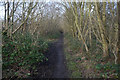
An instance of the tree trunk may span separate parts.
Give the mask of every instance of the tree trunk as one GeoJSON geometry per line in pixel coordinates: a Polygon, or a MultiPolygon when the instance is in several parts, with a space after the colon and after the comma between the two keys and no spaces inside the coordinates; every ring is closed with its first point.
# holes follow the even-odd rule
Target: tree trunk
{"type": "MultiPolygon", "coordinates": [[[[119,64],[120,66],[120,2],[117,3],[117,9],[118,7],[117,11],[118,9],[118,51],[117,60],[117,64],[119,64]]],[[[118,68],[118,77],[120,77],[120,67],[118,65],[119,70],[118,68]]]]}
{"type": "Polygon", "coordinates": [[[117,63],[120,64],[120,2],[117,3],[118,11],[118,58],[117,63]]]}
{"type": "Polygon", "coordinates": [[[4,29],[6,26],[6,4],[5,2],[4,9],[5,7],[5,11],[4,22],[4,29]]]}
{"type": "Polygon", "coordinates": [[[8,30],[9,26],[9,19],[10,21],[9,14],[9,2],[7,2],[7,20],[6,27],[8,30]]]}
{"type": "MultiPolygon", "coordinates": [[[[25,2],[23,2],[22,14],[22,21],[24,22],[25,18],[25,2]]],[[[24,23],[22,29],[22,33],[23,31],[23,30],[25,27],[25,23],[24,23]]]]}
{"type": "Polygon", "coordinates": [[[12,23],[10,35],[12,38],[12,34],[14,25],[14,0],[13,1],[13,7],[12,11],[13,9],[12,14],[12,23]]]}
{"type": "MultiPolygon", "coordinates": [[[[99,27],[101,38],[103,50],[103,57],[107,57],[108,55],[108,44],[105,37],[106,33],[105,35],[105,28],[104,23],[100,17],[101,14],[99,12],[99,4],[97,3],[95,3],[97,15],[97,18],[99,27]]],[[[105,18],[105,11],[104,13],[103,16],[104,14],[103,18],[105,18]]],[[[104,19],[103,19],[104,21],[106,20],[104,19]]],[[[105,9],[105,6],[104,7],[105,9]]]]}
{"type": "Polygon", "coordinates": [[[72,6],[69,2],[69,4],[72,10],[73,14],[75,17],[75,24],[77,31],[75,32],[78,32],[78,36],[77,34],[79,40],[81,41],[81,39],[83,43],[87,52],[89,51],[88,48],[88,47],[82,34],[81,29],[81,25],[79,28],[78,20],[78,16],[77,7],[76,3],[73,3],[73,8],[72,6]],[[75,10],[72,9],[75,8],[75,10]]]}

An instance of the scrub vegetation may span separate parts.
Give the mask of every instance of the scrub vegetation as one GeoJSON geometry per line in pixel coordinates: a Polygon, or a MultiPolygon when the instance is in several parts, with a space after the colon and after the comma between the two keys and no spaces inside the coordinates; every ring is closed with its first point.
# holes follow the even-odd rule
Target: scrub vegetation
{"type": "Polygon", "coordinates": [[[119,78],[120,62],[120,30],[120,2],[77,2],[77,0],[73,2],[66,2],[68,1],[60,2],[45,2],[47,1],[39,2],[34,1],[32,2],[16,2],[13,0],[13,2],[4,1],[6,2],[0,2],[1,6],[4,6],[3,13],[4,11],[4,19],[0,20],[2,28],[0,28],[2,35],[2,44],[0,43],[2,47],[2,66],[3,78],[28,78],[33,76],[33,74],[38,74],[39,79],[41,76],[48,77],[45,75],[51,76],[47,71],[48,68],[45,68],[45,66],[49,66],[49,70],[55,66],[52,65],[52,61],[58,68],[52,69],[52,73],[57,75],[58,74],[62,76],[58,71],[62,72],[69,71],[64,76],[71,78],[119,78]],[[64,66],[61,66],[63,70],[59,70],[59,68],[58,64],[64,66]],[[45,74],[39,71],[46,72],[45,74]],[[57,54],[63,54],[60,56],[57,54]],[[52,48],[52,43],[54,45],[52,48]],[[53,70],[58,70],[57,72],[53,70]],[[57,57],[53,56],[57,55],[57,57]]]}

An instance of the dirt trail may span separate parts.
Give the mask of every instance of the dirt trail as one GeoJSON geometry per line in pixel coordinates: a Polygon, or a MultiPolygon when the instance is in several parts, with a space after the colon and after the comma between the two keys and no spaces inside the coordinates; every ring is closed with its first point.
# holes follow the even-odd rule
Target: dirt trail
{"type": "Polygon", "coordinates": [[[56,67],[55,68],[53,77],[56,78],[64,78],[68,77],[66,68],[65,63],[64,54],[63,43],[64,43],[63,39],[63,35],[61,35],[61,36],[57,43],[56,44],[56,54],[57,52],[56,57],[57,57],[56,62],[56,66],[55,64],[56,67]]]}
{"type": "Polygon", "coordinates": [[[35,77],[33,78],[68,78],[68,72],[65,64],[64,51],[63,42],[64,44],[63,37],[64,37],[62,33],[58,41],[55,42],[50,44],[50,46],[47,54],[46,55],[46,56],[48,59],[49,60],[43,63],[38,65],[38,72],[37,70],[38,74],[33,76],[35,77]]]}

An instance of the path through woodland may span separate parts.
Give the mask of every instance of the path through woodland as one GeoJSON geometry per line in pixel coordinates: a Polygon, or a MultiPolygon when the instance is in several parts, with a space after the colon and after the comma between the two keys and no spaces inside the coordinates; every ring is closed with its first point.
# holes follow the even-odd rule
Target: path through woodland
{"type": "Polygon", "coordinates": [[[48,59],[49,60],[43,63],[38,65],[38,74],[33,77],[36,78],[68,78],[68,73],[65,62],[64,49],[62,48],[64,48],[63,44],[64,42],[63,37],[64,37],[62,33],[60,37],[58,40],[58,41],[51,43],[47,54],[46,55],[46,56],[48,59]]]}

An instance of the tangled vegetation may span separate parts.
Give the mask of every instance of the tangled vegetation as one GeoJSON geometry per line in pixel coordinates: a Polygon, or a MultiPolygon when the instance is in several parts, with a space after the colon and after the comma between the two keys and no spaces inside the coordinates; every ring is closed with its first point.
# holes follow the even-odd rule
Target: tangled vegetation
{"type": "Polygon", "coordinates": [[[1,19],[2,25],[2,48],[3,70],[3,78],[15,77],[16,76],[20,78],[24,78],[29,77],[32,73],[33,70],[36,70],[36,64],[42,63],[43,62],[47,60],[46,56],[44,55],[46,54],[48,49],[49,49],[49,43],[56,41],[60,36],[62,32],[64,36],[64,52],[68,69],[70,73],[70,77],[73,78],[119,78],[120,64],[120,30],[120,3],[115,1],[111,0],[111,2],[105,1],[107,2],[77,2],[77,0],[68,2],[66,1],[62,2],[50,2],[42,1],[44,2],[39,2],[36,0],[32,2],[14,2],[15,0],[13,2],[5,1],[0,3],[4,9],[4,16],[2,21],[1,19]]]}
{"type": "Polygon", "coordinates": [[[34,65],[37,63],[43,62],[44,60],[48,60],[47,59],[44,55],[45,51],[47,51],[48,47],[48,42],[42,39],[43,38],[38,38],[38,40],[34,40],[34,38],[28,33],[27,33],[23,35],[21,34],[19,34],[19,37],[17,37],[18,35],[12,39],[10,39],[7,35],[3,35],[3,46],[2,50],[3,60],[3,70],[5,70],[6,74],[2,76],[7,76],[7,77],[12,75],[13,76],[17,76],[21,77],[19,76],[21,73],[21,72],[25,73],[20,76],[23,76],[30,75],[29,69],[35,69],[36,66],[34,65]],[[10,73],[7,72],[9,71],[10,73]]]}
{"type": "Polygon", "coordinates": [[[59,21],[58,17],[56,11],[55,12],[53,7],[53,11],[57,15],[53,15],[51,11],[45,11],[45,9],[49,6],[55,6],[54,4],[48,5],[47,3],[39,3],[39,5],[36,1],[35,4],[32,2],[3,2],[5,3],[0,3],[3,4],[5,7],[5,14],[4,25],[2,25],[3,30],[2,31],[2,48],[3,74],[3,78],[12,78],[16,77],[21,78],[26,78],[35,73],[32,72],[35,72],[37,68],[37,65],[42,63],[48,60],[46,56],[45,56],[47,52],[49,47],[49,43],[50,43],[56,40],[60,35],[59,28],[60,30],[59,24],[57,24],[59,21]],[[19,11],[19,7],[20,9],[22,5],[22,8],[23,6],[22,13],[18,13],[19,11]],[[17,19],[16,16],[19,16],[17,19]],[[44,14],[44,15],[42,14],[43,12],[44,14]],[[42,8],[46,8],[44,9],[42,8]],[[22,14],[22,18],[21,16],[22,14]],[[13,8],[10,8],[11,7],[13,8]],[[37,13],[39,14],[36,14],[37,13]],[[51,14],[48,14],[49,13],[51,14]],[[50,27],[52,28],[49,28],[50,27]]]}

